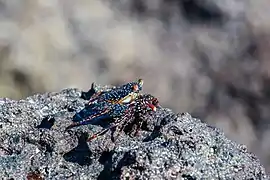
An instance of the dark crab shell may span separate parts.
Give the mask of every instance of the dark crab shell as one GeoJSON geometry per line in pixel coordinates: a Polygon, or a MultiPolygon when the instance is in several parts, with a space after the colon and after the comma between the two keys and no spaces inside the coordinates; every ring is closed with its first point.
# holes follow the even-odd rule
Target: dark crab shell
{"type": "Polygon", "coordinates": [[[88,104],[92,104],[93,102],[98,101],[100,102],[103,101],[114,103],[130,103],[135,98],[129,98],[132,97],[137,97],[139,93],[142,89],[143,84],[143,80],[141,79],[138,80],[133,82],[130,82],[121,86],[110,89],[112,90],[106,91],[100,91],[95,93],[90,99],[88,104]]]}
{"type": "Polygon", "coordinates": [[[128,109],[128,105],[115,104],[102,101],[103,102],[95,103],[88,105],[83,109],[79,112],[74,115],[73,118],[73,122],[77,122],[81,124],[79,125],[88,124],[93,124],[97,121],[104,119],[107,119],[114,118],[122,116],[127,109],[128,109]]]}
{"type": "Polygon", "coordinates": [[[74,115],[73,117],[73,121],[74,123],[68,127],[66,128],[68,129],[77,126],[90,124],[94,125],[99,124],[103,124],[110,119],[114,120],[112,121],[113,123],[116,118],[119,119],[123,119],[124,121],[128,121],[128,119],[131,119],[135,117],[135,114],[142,115],[146,114],[151,111],[155,111],[156,105],[158,105],[158,102],[156,98],[151,95],[147,94],[148,95],[139,95],[137,99],[128,104],[117,104],[104,101],[98,102],[88,105],[83,109],[79,112],[74,115]]]}

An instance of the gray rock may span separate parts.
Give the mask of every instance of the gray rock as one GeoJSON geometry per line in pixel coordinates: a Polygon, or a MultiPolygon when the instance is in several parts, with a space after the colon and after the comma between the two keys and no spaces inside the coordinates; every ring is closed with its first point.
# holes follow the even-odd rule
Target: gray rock
{"type": "Polygon", "coordinates": [[[269,179],[256,156],[248,152],[246,147],[235,143],[227,139],[221,131],[202,122],[198,119],[192,118],[188,113],[176,114],[169,109],[161,108],[149,118],[149,123],[145,124],[139,136],[131,137],[123,132],[113,144],[110,132],[88,143],[86,141],[88,134],[98,131],[101,127],[92,125],[86,126],[80,126],[67,131],[64,129],[70,124],[73,114],[83,108],[86,101],[81,98],[81,91],[74,89],[66,89],[58,93],[52,93],[38,94],[19,101],[15,101],[5,98],[0,100],[0,178],[6,179],[112,179],[165,179],[269,179]]]}

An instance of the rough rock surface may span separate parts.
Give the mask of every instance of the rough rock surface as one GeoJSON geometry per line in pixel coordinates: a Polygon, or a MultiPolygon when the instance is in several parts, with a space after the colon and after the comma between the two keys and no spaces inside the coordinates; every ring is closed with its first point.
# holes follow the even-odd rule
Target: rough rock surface
{"type": "Polygon", "coordinates": [[[101,83],[118,85],[139,77],[145,80],[145,89],[159,97],[164,106],[173,110],[187,112],[222,130],[228,138],[247,146],[249,150],[255,153],[270,174],[270,82],[270,21],[269,0],[120,0],[0,0],[0,97],[8,97],[14,99],[21,99],[34,94],[61,90],[66,87],[87,88],[90,82],[96,81],[101,83]]]}
{"type": "Polygon", "coordinates": [[[188,113],[176,114],[165,107],[158,110],[140,132],[140,136],[134,138],[122,133],[115,143],[111,143],[110,132],[90,143],[85,142],[89,133],[98,131],[101,127],[97,126],[80,126],[65,132],[64,129],[71,123],[71,119],[75,112],[84,107],[85,101],[80,98],[82,92],[77,89],[66,89],[58,93],[37,94],[24,100],[16,101],[4,98],[0,100],[0,177],[4,179],[127,179],[137,178],[142,179],[234,179],[269,179],[256,156],[248,152],[245,146],[237,144],[227,139],[221,131],[202,122],[198,119],[192,118],[188,113]]]}

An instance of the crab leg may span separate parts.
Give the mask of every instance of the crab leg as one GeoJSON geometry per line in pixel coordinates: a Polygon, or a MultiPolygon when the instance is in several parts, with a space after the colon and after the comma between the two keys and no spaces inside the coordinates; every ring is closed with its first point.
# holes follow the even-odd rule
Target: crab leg
{"type": "MultiPolygon", "coordinates": [[[[117,129],[115,133],[116,133],[115,138],[113,139],[117,139],[120,134],[131,120],[133,120],[132,117],[128,116],[123,117],[125,118],[119,119],[119,120],[118,124],[122,123],[121,124],[120,128],[117,129]]],[[[133,113],[135,112],[130,112],[133,113]]]]}
{"type": "Polygon", "coordinates": [[[104,129],[93,135],[89,138],[88,137],[87,142],[91,141],[96,138],[104,134],[111,129],[117,126],[119,126],[117,125],[121,122],[117,122],[119,123],[116,123],[112,125],[107,128],[104,129]]]}
{"type": "Polygon", "coordinates": [[[140,129],[141,129],[143,122],[143,121],[142,119],[139,123],[139,124],[136,128],[136,130],[134,134],[136,137],[138,134],[140,129]]]}
{"type": "Polygon", "coordinates": [[[65,129],[69,129],[77,126],[91,124],[89,123],[94,123],[98,121],[102,121],[101,120],[110,118],[110,117],[107,113],[110,111],[108,110],[104,110],[104,111],[97,115],[95,115],[91,116],[86,119],[82,121],[76,122],[74,122],[65,129]]]}
{"type": "Polygon", "coordinates": [[[95,93],[99,93],[101,92],[96,92],[95,87],[94,89],[95,83],[93,83],[92,82],[91,87],[88,92],[82,92],[81,97],[86,100],[90,100],[95,94],[95,93]]]}
{"type": "Polygon", "coordinates": [[[89,101],[88,104],[92,104],[98,97],[99,96],[103,93],[102,92],[98,92],[92,96],[89,101]]]}

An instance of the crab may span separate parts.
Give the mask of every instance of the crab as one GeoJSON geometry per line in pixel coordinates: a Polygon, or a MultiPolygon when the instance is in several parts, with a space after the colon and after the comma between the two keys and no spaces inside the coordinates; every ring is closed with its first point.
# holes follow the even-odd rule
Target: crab
{"type": "MultiPolygon", "coordinates": [[[[67,129],[77,126],[91,124],[95,125],[104,122],[108,122],[109,119],[112,120],[108,127],[105,128],[99,132],[90,137],[87,141],[90,141],[95,138],[104,134],[111,129],[118,128],[117,132],[121,132],[125,127],[125,126],[129,124],[136,119],[140,119],[140,121],[136,131],[140,130],[143,120],[144,122],[145,117],[148,113],[152,111],[156,111],[156,109],[159,105],[157,98],[149,94],[139,94],[136,99],[127,103],[119,103],[104,101],[99,101],[99,103],[93,103],[88,105],[83,109],[79,112],[75,114],[73,118],[73,122],[67,129]]],[[[128,99],[131,97],[124,97],[124,99],[128,99]]],[[[128,96],[133,96],[129,94],[128,96]]]]}
{"type": "Polygon", "coordinates": [[[104,101],[108,103],[117,104],[125,104],[129,103],[134,100],[138,97],[139,93],[142,89],[143,84],[143,80],[142,79],[138,79],[137,81],[130,82],[118,87],[106,88],[104,88],[96,87],[95,83],[92,83],[92,86],[90,90],[86,93],[82,93],[83,98],[89,100],[88,105],[90,105],[94,103],[99,103],[104,101]]]}
{"type": "Polygon", "coordinates": [[[143,123],[149,121],[147,120],[152,118],[150,115],[158,110],[156,109],[161,107],[159,103],[158,99],[150,94],[142,94],[144,95],[139,95],[139,97],[129,105],[128,109],[123,116],[115,118],[115,121],[107,128],[91,136],[88,140],[89,141],[96,138],[97,137],[106,133],[107,131],[116,127],[116,131],[117,135],[116,138],[119,134],[119,133],[123,131],[128,125],[132,125],[132,127],[129,133],[131,135],[134,131],[133,135],[138,135],[138,133],[141,128],[143,123]],[[136,123],[136,129],[132,128],[136,123]]]}

